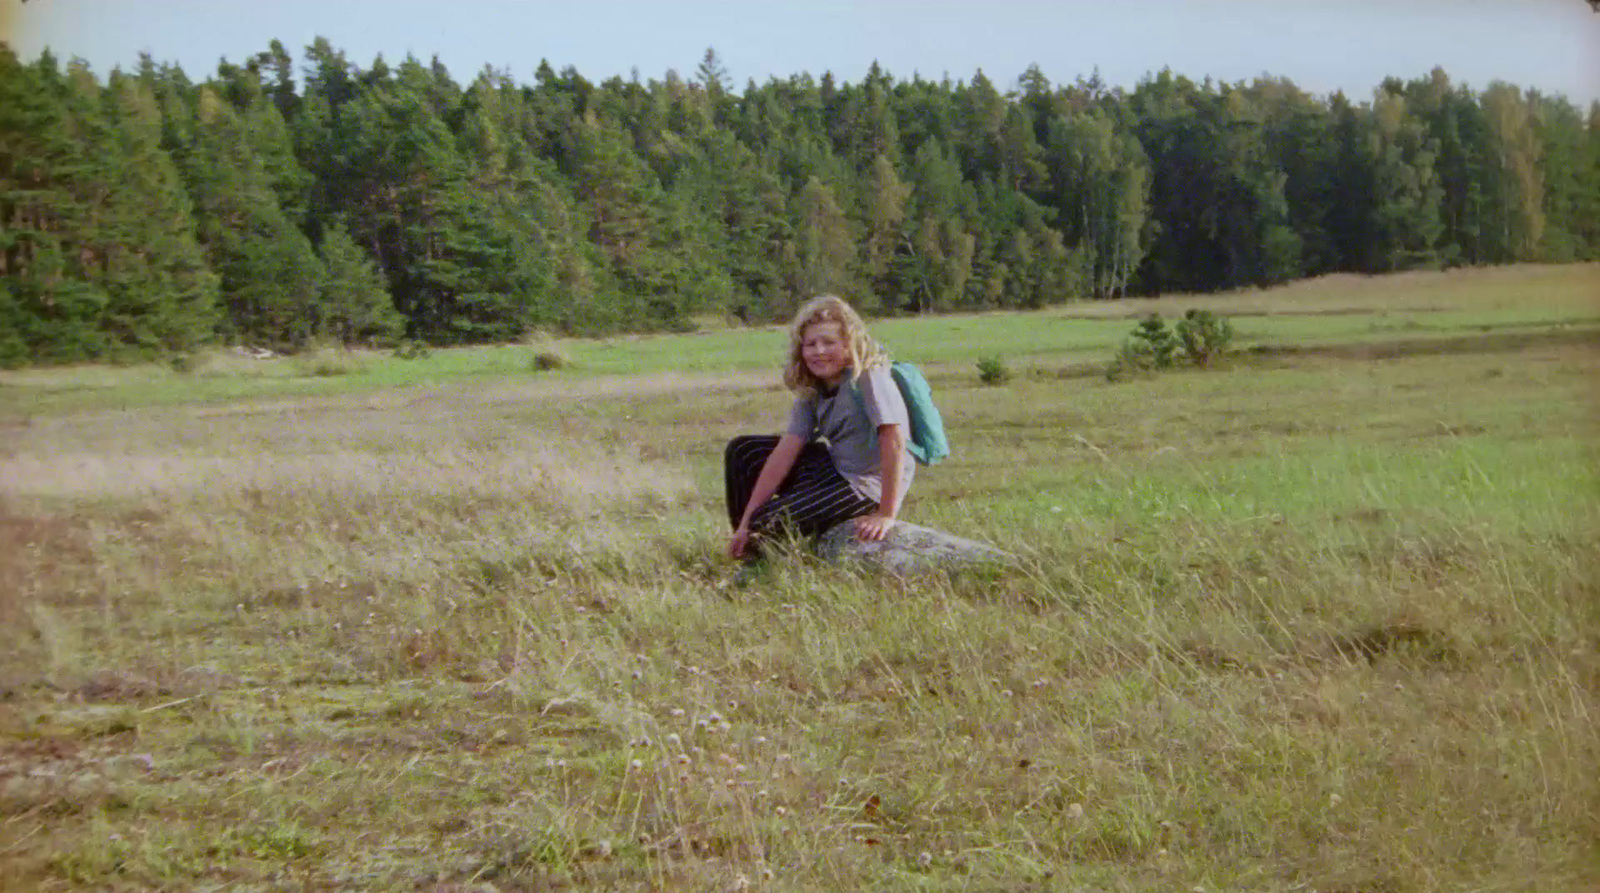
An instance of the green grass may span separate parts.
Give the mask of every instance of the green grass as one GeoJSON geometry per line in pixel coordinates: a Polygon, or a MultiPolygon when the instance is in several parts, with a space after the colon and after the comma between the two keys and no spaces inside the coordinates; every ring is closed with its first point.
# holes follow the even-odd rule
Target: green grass
{"type": "MultiPolygon", "coordinates": [[[[501,889],[1322,891],[1591,890],[1600,882],[1600,740],[1600,465],[1594,343],[1553,341],[1372,360],[1337,354],[1286,355],[1111,384],[1096,376],[1019,375],[1004,387],[984,386],[959,351],[1018,359],[1036,332],[1040,373],[1094,358],[1132,323],[1050,313],[885,322],[884,338],[928,350],[956,454],[919,477],[905,516],[1014,550],[1015,566],[901,581],[797,558],[776,563],[752,588],[725,588],[719,456],[728,435],[777,428],[786,407],[757,332],[561,344],[577,370],[528,373],[529,348],[440,352],[398,370],[436,369],[432,381],[388,382],[389,360],[305,381],[248,372],[248,400],[228,399],[135,369],[52,370],[7,377],[6,388],[70,387],[7,422],[0,459],[0,887],[7,889],[501,889]]],[[[1319,308],[1418,287],[1416,323],[1445,337],[1530,293],[1547,299],[1501,321],[1540,333],[1577,314],[1556,270],[1363,281],[1319,308]]],[[[1243,317],[1241,325],[1307,324],[1301,344],[1355,337],[1378,316],[1243,317]]],[[[1297,309],[1324,284],[1232,298],[1297,309]]]]}
{"type": "MultiPolygon", "coordinates": [[[[1237,348],[1276,344],[1311,345],[1550,330],[1591,330],[1600,325],[1600,266],[1580,265],[1554,268],[1510,268],[1376,278],[1332,277],[1269,291],[1078,304],[1037,312],[884,319],[872,331],[895,355],[946,373],[973,374],[975,360],[986,352],[1012,361],[1020,370],[1052,371],[1064,365],[1104,363],[1127,337],[1136,318],[1154,310],[1175,321],[1189,307],[1200,306],[1237,319],[1237,348]]],[[[717,329],[694,335],[657,335],[602,339],[541,340],[538,344],[434,350],[425,358],[404,361],[384,352],[325,352],[315,357],[250,360],[219,353],[201,358],[195,371],[179,373],[160,365],[122,367],[91,366],[0,372],[0,417],[88,409],[121,409],[276,398],[333,397],[406,388],[424,389],[490,382],[536,382],[545,389],[574,388],[599,376],[718,376],[770,372],[783,360],[786,336],[781,326],[752,329],[717,329]],[[570,360],[570,368],[531,372],[534,355],[550,349],[570,360]]]]}

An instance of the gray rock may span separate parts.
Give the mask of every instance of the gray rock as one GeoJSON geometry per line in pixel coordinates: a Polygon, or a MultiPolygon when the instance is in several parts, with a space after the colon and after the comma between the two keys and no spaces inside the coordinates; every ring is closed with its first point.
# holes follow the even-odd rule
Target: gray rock
{"type": "Polygon", "coordinates": [[[864,542],[856,538],[854,521],[847,521],[830,529],[819,538],[814,548],[817,555],[825,560],[836,562],[857,561],[880,567],[895,573],[904,573],[1014,560],[1014,556],[993,546],[914,524],[898,521],[883,541],[864,542]]]}

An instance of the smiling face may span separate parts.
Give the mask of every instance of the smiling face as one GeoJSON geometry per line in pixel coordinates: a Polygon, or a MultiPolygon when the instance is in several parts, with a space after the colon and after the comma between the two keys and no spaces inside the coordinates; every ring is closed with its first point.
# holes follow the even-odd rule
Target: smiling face
{"type": "Polygon", "coordinates": [[[837,386],[851,364],[850,352],[841,323],[826,321],[809,324],[803,331],[801,341],[801,354],[808,370],[817,378],[832,386],[837,386]]]}
{"type": "Polygon", "coordinates": [[[789,339],[783,376],[785,385],[797,394],[809,398],[815,397],[818,391],[830,391],[858,372],[887,362],[887,358],[867,333],[864,323],[854,309],[842,299],[833,295],[820,295],[808,301],[798,309],[788,331],[789,339]]]}

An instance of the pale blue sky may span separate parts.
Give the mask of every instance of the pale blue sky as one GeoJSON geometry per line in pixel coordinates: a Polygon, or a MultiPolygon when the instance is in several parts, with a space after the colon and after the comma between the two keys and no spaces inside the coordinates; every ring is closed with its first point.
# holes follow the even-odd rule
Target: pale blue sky
{"type": "Polygon", "coordinates": [[[1455,81],[1481,90],[1494,78],[1565,95],[1582,105],[1600,98],[1600,18],[1584,0],[1139,0],[739,0],[589,0],[454,0],[29,0],[0,0],[0,27],[22,58],[33,59],[47,45],[63,59],[82,56],[102,75],[118,64],[131,68],[141,51],[181,65],[190,78],[205,78],[223,56],[238,62],[278,37],[299,60],[303,47],[321,33],[363,68],[380,52],[392,63],[411,53],[426,61],[436,53],[462,83],[487,64],[505,69],[525,83],[542,57],[597,82],[614,75],[661,79],[669,68],[691,76],[706,47],[714,45],[739,90],[747,79],[831,71],[841,80],[858,81],[875,58],[893,76],[968,79],[979,67],[1004,90],[1033,62],[1056,84],[1098,69],[1108,83],[1131,88],[1144,76],[1165,66],[1191,77],[1238,81],[1264,73],[1286,76],[1315,94],[1340,89],[1364,99],[1385,75],[1414,78],[1441,64],[1455,81]]]}

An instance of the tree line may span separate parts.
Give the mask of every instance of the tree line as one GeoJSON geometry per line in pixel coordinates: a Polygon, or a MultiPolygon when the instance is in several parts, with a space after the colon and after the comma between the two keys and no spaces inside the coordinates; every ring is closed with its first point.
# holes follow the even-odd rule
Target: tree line
{"type": "Polygon", "coordinates": [[[1077,299],[1271,285],[1307,275],[1600,258],[1600,103],[1582,111],[1565,99],[1498,83],[1475,93],[1436,70],[1416,80],[1385,79],[1366,100],[1308,94],[1283,77],[1229,85],[1158,72],[1127,91],[1091,77],[1054,85],[1033,65],[1004,92],[979,70],[968,81],[896,79],[875,64],[858,83],[802,74],[735,89],[713,50],[689,78],[591,80],[541,63],[529,84],[487,68],[463,86],[436,60],[356,65],[320,37],[297,64],[281,44],[195,83],[178,67],[149,60],[99,79],[82,61],[22,60],[0,43],[0,364],[173,356],[219,340],[293,350],[320,342],[465,344],[512,340],[533,329],[579,334],[691,328],[695,316],[724,313],[752,323],[782,319],[812,294],[837,291],[877,314],[1036,307],[1077,299]]]}

